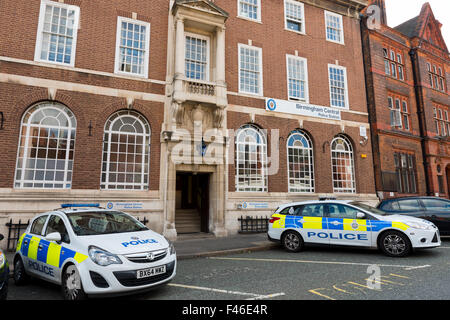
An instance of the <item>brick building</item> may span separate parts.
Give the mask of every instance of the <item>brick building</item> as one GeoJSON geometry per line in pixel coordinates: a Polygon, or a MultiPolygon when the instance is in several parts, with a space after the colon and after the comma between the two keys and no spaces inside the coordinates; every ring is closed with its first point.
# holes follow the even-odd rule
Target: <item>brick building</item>
{"type": "Polygon", "coordinates": [[[371,0],[365,14],[369,16],[362,24],[363,43],[366,71],[366,82],[368,93],[368,103],[373,141],[373,148],[376,190],[381,198],[406,195],[434,195],[444,197],[449,197],[450,167],[450,139],[448,109],[450,102],[448,91],[449,53],[440,31],[441,24],[435,18],[428,2],[424,4],[419,15],[394,28],[387,26],[384,0],[371,0]],[[377,26],[375,19],[382,23],[377,26]]]}
{"type": "Polygon", "coordinates": [[[63,202],[98,202],[104,207],[122,209],[149,221],[149,226],[173,239],[182,232],[209,232],[219,236],[237,232],[239,215],[270,215],[277,206],[284,202],[330,196],[376,202],[370,133],[367,109],[359,14],[367,4],[365,0],[329,1],[245,1],[156,0],[152,1],[19,0],[5,2],[0,13],[0,106],[2,151],[0,155],[0,233],[8,219],[28,219],[37,213],[59,207],[63,202]]]}

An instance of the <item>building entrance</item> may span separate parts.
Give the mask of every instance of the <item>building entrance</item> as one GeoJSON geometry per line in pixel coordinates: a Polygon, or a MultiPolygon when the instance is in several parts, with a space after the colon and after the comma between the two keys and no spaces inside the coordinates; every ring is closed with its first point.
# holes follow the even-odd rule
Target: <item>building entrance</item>
{"type": "Polygon", "coordinates": [[[175,227],[178,234],[209,232],[209,192],[210,174],[198,173],[178,172],[176,176],[176,199],[175,222],[175,227]]]}

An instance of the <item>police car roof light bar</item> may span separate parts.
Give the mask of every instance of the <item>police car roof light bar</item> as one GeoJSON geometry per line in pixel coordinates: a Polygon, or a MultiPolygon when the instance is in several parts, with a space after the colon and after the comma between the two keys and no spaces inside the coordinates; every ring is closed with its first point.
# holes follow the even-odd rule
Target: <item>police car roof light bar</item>
{"type": "Polygon", "coordinates": [[[65,208],[80,207],[95,207],[99,208],[101,206],[97,203],[94,203],[90,204],[63,204],[62,203],[61,208],[65,208]]]}

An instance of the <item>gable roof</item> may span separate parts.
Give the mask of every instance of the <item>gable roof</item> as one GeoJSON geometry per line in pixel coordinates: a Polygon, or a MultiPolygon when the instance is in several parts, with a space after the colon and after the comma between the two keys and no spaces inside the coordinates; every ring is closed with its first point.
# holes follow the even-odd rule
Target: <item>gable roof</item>
{"type": "Polygon", "coordinates": [[[213,2],[209,0],[176,0],[176,5],[185,5],[202,6],[216,12],[216,13],[221,15],[228,19],[229,15],[229,14],[224,10],[218,6],[213,2]]]}
{"type": "Polygon", "coordinates": [[[439,21],[435,19],[433,12],[429,3],[427,1],[422,7],[421,11],[419,15],[405,22],[394,28],[394,29],[411,38],[417,37],[424,40],[429,42],[447,52],[448,50],[440,29],[442,25],[439,21]]]}

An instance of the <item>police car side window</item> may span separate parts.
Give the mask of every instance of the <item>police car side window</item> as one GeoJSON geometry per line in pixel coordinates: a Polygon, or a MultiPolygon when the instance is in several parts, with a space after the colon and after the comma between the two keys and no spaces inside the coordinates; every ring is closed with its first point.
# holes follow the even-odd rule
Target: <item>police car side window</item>
{"type": "Polygon", "coordinates": [[[324,209],[324,205],[322,204],[308,204],[310,205],[305,205],[304,204],[303,209],[300,213],[301,216],[316,217],[323,217],[324,209]]]}
{"type": "Polygon", "coordinates": [[[66,243],[70,243],[70,239],[66,228],[64,222],[61,217],[60,217],[56,215],[52,215],[49,220],[46,231],[45,235],[56,232],[59,232],[61,236],[61,241],[66,243]]]}
{"type": "Polygon", "coordinates": [[[301,206],[289,206],[291,207],[287,207],[280,211],[280,214],[289,215],[299,215],[301,211],[301,206]]]}
{"type": "Polygon", "coordinates": [[[328,209],[329,217],[334,218],[355,219],[357,219],[357,213],[361,211],[349,206],[338,204],[328,204],[328,209]]]}
{"type": "Polygon", "coordinates": [[[47,215],[39,217],[35,220],[34,221],[31,228],[30,233],[37,235],[41,235],[42,234],[42,230],[46,221],[48,216],[47,215]]]}

